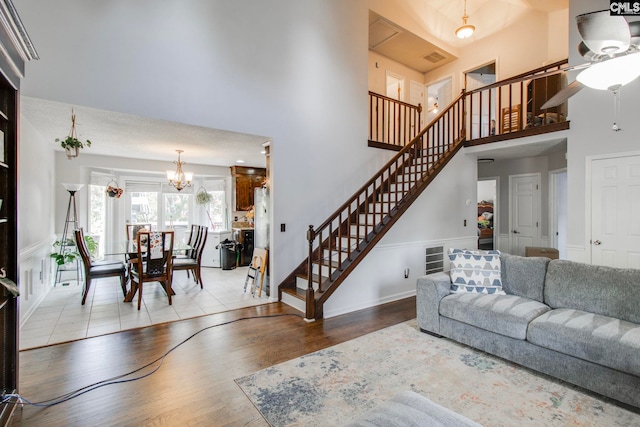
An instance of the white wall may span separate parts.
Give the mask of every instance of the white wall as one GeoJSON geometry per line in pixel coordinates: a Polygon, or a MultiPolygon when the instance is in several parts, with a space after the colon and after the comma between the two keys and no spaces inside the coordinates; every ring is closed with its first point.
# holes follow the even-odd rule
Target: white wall
{"type": "Polygon", "coordinates": [[[54,203],[55,195],[51,188],[55,178],[54,159],[51,141],[45,140],[29,122],[22,117],[19,130],[20,140],[19,147],[18,190],[18,243],[20,258],[20,324],[24,322],[46,295],[49,290],[50,276],[50,255],[54,229],[54,203]]]}
{"type": "Polygon", "coordinates": [[[152,0],[91,2],[67,0],[54,3],[35,0],[17,0],[16,6],[42,59],[29,64],[23,86],[25,95],[156,118],[273,137],[271,151],[272,169],[273,230],[280,230],[278,224],[287,223],[286,233],[272,232],[272,278],[277,284],[305,257],[307,225],[319,223],[380,167],[388,156],[367,147],[367,102],[368,10],[366,1],[314,0],[302,2],[291,0],[256,1],[194,0],[158,3],[152,0]]]}
{"type": "MultiPolygon", "coordinates": [[[[569,100],[569,118],[571,122],[568,143],[568,216],[570,220],[568,224],[567,253],[568,258],[577,261],[590,262],[591,258],[589,213],[590,209],[589,193],[590,179],[586,166],[594,156],[604,156],[616,153],[640,152],[638,137],[640,133],[640,122],[637,117],[640,106],[640,78],[621,89],[622,131],[616,132],[611,131],[613,119],[613,100],[611,92],[585,88],[569,100]]],[[[609,2],[605,0],[570,0],[570,64],[580,64],[584,62],[577,52],[577,46],[581,40],[575,25],[575,16],[587,12],[608,9],[609,2]]]]}
{"type": "MultiPolygon", "coordinates": [[[[444,245],[445,254],[449,248],[477,248],[476,157],[465,155],[463,148],[450,162],[422,194],[349,276],[324,306],[324,316],[328,317],[415,295],[417,278],[425,274],[425,248],[444,245]],[[404,278],[404,272],[407,267],[410,271],[409,278],[404,278]],[[463,226],[466,219],[468,226],[463,226]]],[[[448,262],[445,258],[445,269],[448,270],[448,262]]]]}

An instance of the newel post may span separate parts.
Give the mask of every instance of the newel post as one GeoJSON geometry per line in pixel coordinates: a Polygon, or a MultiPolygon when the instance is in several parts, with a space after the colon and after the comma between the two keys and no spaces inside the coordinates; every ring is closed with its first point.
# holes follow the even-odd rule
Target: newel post
{"type": "Polygon", "coordinates": [[[313,225],[309,225],[309,228],[307,232],[307,237],[309,244],[308,263],[307,267],[308,271],[308,287],[306,293],[306,311],[305,318],[312,321],[315,317],[315,298],[313,286],[312,262],[313,250],[313,243],[315,239],[315,233],[313,225]]]}

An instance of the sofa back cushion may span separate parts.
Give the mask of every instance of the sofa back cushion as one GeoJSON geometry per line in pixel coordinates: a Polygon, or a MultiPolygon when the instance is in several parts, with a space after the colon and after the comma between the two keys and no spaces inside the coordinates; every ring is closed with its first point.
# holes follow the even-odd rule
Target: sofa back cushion
{"type": "Polygon", "coordinates": [[[503,289],[507,294],[512,295],[529,298],[540,302],[544,302],[544,286],[547,269],[550,259],[545,257],[524,257],[502,253],[501,255],[502,271],[502,279],[503,289]]]}
{"type": "Polygon", "coordinates": [[[640,269],[626,269],[592,265],[579,263],[563,260],[552,260],[548,265],[544,295],[546,304],[553,308],[570,308],[616,318],[640,324],[640,269]]]}

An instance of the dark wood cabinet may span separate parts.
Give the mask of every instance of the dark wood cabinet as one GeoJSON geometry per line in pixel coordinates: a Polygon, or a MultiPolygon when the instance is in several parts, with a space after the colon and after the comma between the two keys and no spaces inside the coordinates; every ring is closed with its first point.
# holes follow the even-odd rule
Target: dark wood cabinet
{"type": "MultiPolygon", "coordinates": [[[[0,277],[5,277],[18,284],[17,215],[17,92],[4,78],[0,77],[0,197],[1,201],[0,210],[0,277]]],[[[11,291],[4,286],[0,286],[0,354],[0,384],[3,394],[17,392],[18,382],[18,299],[11,291]]],[[[13,410],[14,404],[0,404],[0,424],[5,425],[13,410]]]]}
{"type": "Polygon", "coordinates": [[[254,189],[262,186],[266,178],[266,168],[261,168],[233,166],[231,169],[232,178],[233,182],[235,199],[235,211],[249,211],[254,204],[254,189]]]}

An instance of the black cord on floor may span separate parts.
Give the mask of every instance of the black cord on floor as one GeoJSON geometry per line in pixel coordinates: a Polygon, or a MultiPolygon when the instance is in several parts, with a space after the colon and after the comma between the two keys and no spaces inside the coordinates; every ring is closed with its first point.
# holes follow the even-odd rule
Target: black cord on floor
{"type": "Polygon", "coordinates": [[[158,371],[166,357],[172,352],[199,334],[210,329],[246,320],[283,317],[288,317],[292,316],[302,318],[304,317],[298,314],[288,313],[290,314],[281,314],[254,316],[240,318],[202,328],[168,350],[161,356],[141,367],[127,373],[103,380],[70,392],[56,397],[39,402],[32,402],[18,394],[4,394],[0,403],[19,404],[26,404],[41,407],[51,407],[75,398],[89,392],[105,386],[130,382],[139,380],[147,377],[158,371]],[[149,372],[132,378],[124,378],[141,371],[157,363],[158,365],[149,372]]]}

